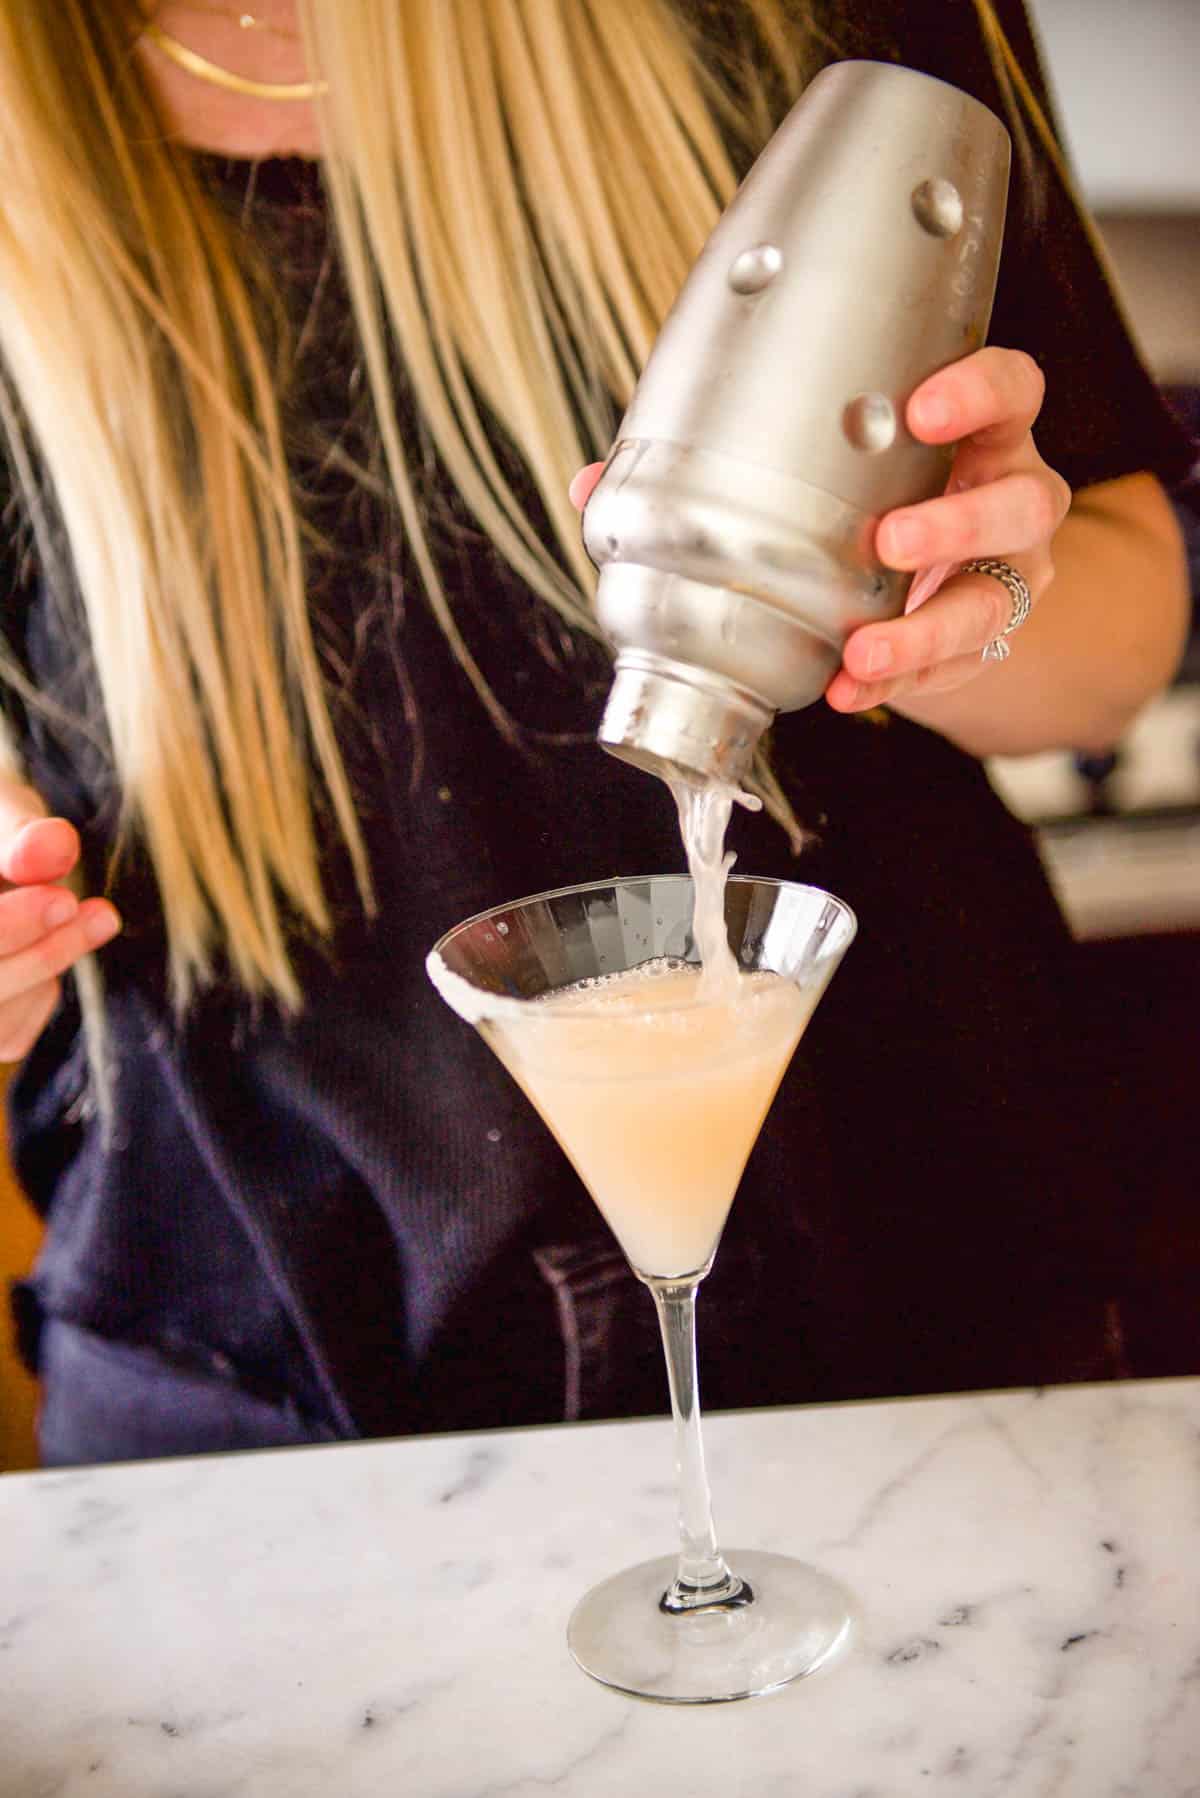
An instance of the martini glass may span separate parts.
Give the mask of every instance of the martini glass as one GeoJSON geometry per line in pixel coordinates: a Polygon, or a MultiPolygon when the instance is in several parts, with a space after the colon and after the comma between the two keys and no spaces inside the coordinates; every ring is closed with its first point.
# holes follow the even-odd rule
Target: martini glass
{"type": "Polygon", "coordinates": [[[850,1629],[850,1609],[844,1589],[818,1570],[779,1554],[741,1549],[726,1560],[716,1543],[701,1435],[695,1348],[695,1293],[711,1267],[737,1183],[792,1052],[857,927],[849,907],[819,888],[736,876],[727,883],[724,918],[740,974],[734,991],[701,987],[692,932],[693,885],[685,875],[607,881],[545,893],[477,915],[443,937],[428,958],[429,974],[445,1000],[480,1031],[558,1139],[658,1307],[674,1422],[679,1501],[680,1551],[617,1573],[584,1595],[569,1621],[568,1646],[579,1665],[599,1681],[631,1694],[668,1702],[703,1703],[760,1695],[813,1671],[839,1649],[850,1629]],[[611,976],[643,973],[614,987],[611,976]]]}

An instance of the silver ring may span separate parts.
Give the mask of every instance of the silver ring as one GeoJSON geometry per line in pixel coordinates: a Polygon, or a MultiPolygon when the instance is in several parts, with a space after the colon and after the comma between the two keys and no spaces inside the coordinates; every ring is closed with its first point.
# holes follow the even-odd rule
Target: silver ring
{"type": "Polygon", "coordinates": [[[1012,608],[1009,620],[1002,633],[988,642],[981,652],[981,660],[1003,661],[1010,655],[1010,645],[1004,640],[1026,621],[1032,608],[1032,595],[1028,584],[1022,575],[1009,563],[1000,558],[975,558],[964,563],[958,571],[962,574],[984,574],[999,580],[1010,596],[1012,608]]]}

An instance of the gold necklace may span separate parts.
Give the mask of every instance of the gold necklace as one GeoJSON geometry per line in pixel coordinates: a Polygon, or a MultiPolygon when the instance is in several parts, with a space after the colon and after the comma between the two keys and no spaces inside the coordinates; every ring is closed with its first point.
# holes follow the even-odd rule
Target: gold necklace
{"type": "Polygon", "coordinates": [[[306,101],[325,95],[328,91],[328,83],[320,79],[296,83],[278,83],[258,81],[235,73],[209,60],[168,34],[155,24],[151,23],[144,28],[144,36],[161,52],[191,75],[227,91],[246,97],[275,101],[306,101]]]}

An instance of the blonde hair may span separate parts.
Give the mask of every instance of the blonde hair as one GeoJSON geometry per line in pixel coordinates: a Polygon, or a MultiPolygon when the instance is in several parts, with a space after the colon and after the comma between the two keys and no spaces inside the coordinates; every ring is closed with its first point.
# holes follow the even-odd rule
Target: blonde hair
{"type": "MultiPolygon", "coordinates": [[[[292,492],[263,309],[271,303],[187,156],[165,141],[131,49],[143,22],[138,0],[0,1],[0,419],[55,602],[94,666],[99,712],[83,724],[107,747],[121,804],[115,856],[135,837],[147,850],[163,898],[172,993],[181,1007],[223,959],[244,990],[299,1005],[289,928],[327,937],[332,925],[319,864],[315,803],[330,809],[369,910],[372,879],[309,624],[304,534],[292,492]]],[[[675,294],[746,165],[821,57],[820,35],[796,0],[742,0],[739,34],[712,58],[704,15],[734,31],[719,0],[299,0],[311,60],[327,81],[325,176],[394,499],[427,595],[451,645],[501,729],[511,726],[462,640],[426,535],[389,382],[389,349],[398,351],[445,472],[487,535],[530,588],[571,625],[589,631],[592,575],[565,487],[576,467],[600,453],[675,294]],[[493,446],[484,411],[517,451],[555,536],[541,542],[493,446]]],[[[759,781],[776,816],[795,827],[786,799],[764,766],[759,781]]]]}
{"type": "MultiPolygon", "coordinates": [[[[314,769],[370,908],[371,877],[311,633],[305,593],[305,543],[291,488],[260,293],[187,156],[166,143],[131,52],[143,18],[134,0],[60,0],[46,9],[0,0],[0,355],[7,386],[0,418],[56,601],[93,661],[101,711],[86,723],[109,750],[121,807],[116,853],[135,835],[146,848],[164,901],[172,993],[182,1006],[223,957],[243,989],[299,1004],[287,926],[330,933],[314,820],[314,769]]],[[[326,178],[395,501],[428,597],[456,653],[502,729],[508,724],[459,633],[426,536],[389,383],[389,343],[395,344],[446,472],[488,536],[526,583],[571,624],[590,630],[590,574],[565,486],[579,464],[602,452],[658,326],[737,178],[721,127],[766,135],[773,106],[749,54],[734,56],[731,92],[705,66],[680,10],[663,0],[300,0],[310,54],[328,81],[326,178]],[[518,451],[555,534],[553,547],[540,541],[488,438],[484,408],[518,451]]],[[[786,28],[784,0],[746,0],[775,79],[797,92],[804,78],[803,38],[786,28]]]]}

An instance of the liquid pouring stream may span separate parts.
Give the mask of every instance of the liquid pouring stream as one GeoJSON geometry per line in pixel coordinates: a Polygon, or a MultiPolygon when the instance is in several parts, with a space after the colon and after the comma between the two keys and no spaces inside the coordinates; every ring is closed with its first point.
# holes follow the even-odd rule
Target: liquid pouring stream
{"type": "Polygon", "coordinates": [[[727,877],[737,857],[725,848],[725,838],[735,802],[755,811],[761,808],[761,800],[743,790],[721,783],[700,784],[668,781],[678,811],[682,840],[694,889],[693,936],[702,963],[700,998],[709,999],[731,996],[737,985],[738,967],[728,945],[724,906],[727,877]]]}

